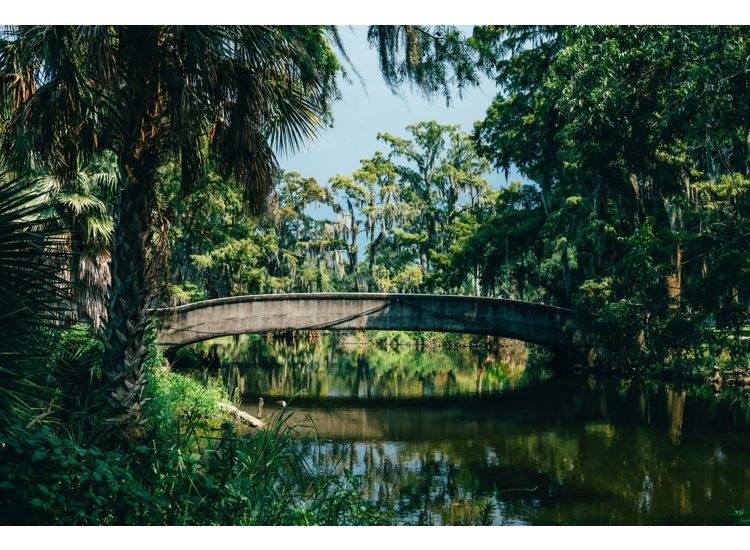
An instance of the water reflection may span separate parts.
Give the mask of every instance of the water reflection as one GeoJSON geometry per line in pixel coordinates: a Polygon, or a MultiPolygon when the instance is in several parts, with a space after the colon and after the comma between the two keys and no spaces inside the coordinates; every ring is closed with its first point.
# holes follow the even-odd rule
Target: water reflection
{"type": "Polygon", "coordinates": [[[285,398],[304,390],[290,405],[297,417],[311,416],[322,446],[309,446],[310,460],[326,460],[344,453],[349,467],[363,478],[363,489],[371,499],[396,512],[399,523],[474,524],[488,501],[494,524],[727,524],[732,508],[750,508],[750,414],[745,403],[721,401],[688,388],[662,387],[631,383],[603,384],[592,378],[572,380],[551,379],[502,362],[500,355],[473,352],[421,353],[410,350],[339,349],[329,341],[279,344],[256,338],[217,346],[226,383],[240,387],[249,412],[256,413],[258,397],[285,398]]]}
{"type": "Polygon", "coordinates": [[[226,383],[246,396],[265,396],[288,399],[295,394],[315,398],[386,399],[440,398],[460,396],[484,396],[507,390],[549,376],[545,371],[529,372],[515,347],[500,347],[494,350],[427,351],[404,348],[389,351],[361,345],[345,345],[328,336],[320,338],[277,340],[247,336],[242,338],[210,342],[205,353],[210,363],[213,357],[222,365],[226,383]]]}

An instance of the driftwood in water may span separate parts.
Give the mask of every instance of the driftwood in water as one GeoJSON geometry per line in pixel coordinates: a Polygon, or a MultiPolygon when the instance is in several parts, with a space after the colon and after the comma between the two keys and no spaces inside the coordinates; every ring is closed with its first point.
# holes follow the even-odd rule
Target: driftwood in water
{"type": "Polygon", "coordinates": [[[265,427],[265,422],[243,411],[232,405],[221,402],[217,402],[217,406],[219,410],[232,416],[235,421],[249,426],[256,429],[265,427]]]}

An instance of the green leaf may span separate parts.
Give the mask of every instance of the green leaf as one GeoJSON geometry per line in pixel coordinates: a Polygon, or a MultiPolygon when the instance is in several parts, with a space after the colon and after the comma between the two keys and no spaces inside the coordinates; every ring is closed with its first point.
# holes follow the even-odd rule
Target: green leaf
{"type": "Polygon", "coordinates": [[[31,461],[34,462],[41,460],[46,457],[46,452],[42,450],[36,450],[32,455],[31,461]]]}

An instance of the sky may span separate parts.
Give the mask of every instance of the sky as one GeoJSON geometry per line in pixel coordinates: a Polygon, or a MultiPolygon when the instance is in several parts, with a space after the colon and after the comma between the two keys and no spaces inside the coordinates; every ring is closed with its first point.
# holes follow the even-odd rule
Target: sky
{"type": "MultiPolygon", "coordinates": [[[[283,170],[298,172],[305,177],[313,177],[320,183],[327,183],[330,178],[339,174],[348,176],[359,167],[360,160],[372,157],[377,150],[387,152],[386,145],[376,139],[378,132],[387,132],[400,137],[407,137],[406,126],[422,121],[435,120],[442,124],[459,124],[464,131],[470,131],[475,121],[482,119],[495,94],[495,83],[484,78],[479,87],[466,89],[461,97],[454,93],[449,108],[442,96],[428,99],[406,86],[396,95],[386,86],[380,73],[376,52],[368,46],[365,26],[347,27],[343,26],[339,28],[342,41],[352,63],[364,81],[364,86],[355,75],[351,73],[351,83],[340,80],[341,99],[333,105],[333,126],[323,130],[318,138],[297,152],[279,159],[283,170]]],[[[486,176],[488,180],[495,188],[507,182],[504,175],[494,172],[486,176]]],[[[520,175],[511,173],[509,179],[520,179],[520,175]]],[[[471,32],[470,26],[465,31],[471,32]]]]}

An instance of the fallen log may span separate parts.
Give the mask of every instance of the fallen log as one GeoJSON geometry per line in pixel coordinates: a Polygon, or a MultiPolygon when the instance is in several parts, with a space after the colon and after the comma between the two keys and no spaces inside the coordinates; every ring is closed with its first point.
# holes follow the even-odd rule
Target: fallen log
{"type": "Polygon", "coordinates": [[[221,402],[217,402],[217,406],[220,411],[232,416],[235,421],[249,426],[253,428],[258,429],[265,427],[265,422],[243,411],[232,405],[221,402]]]}

